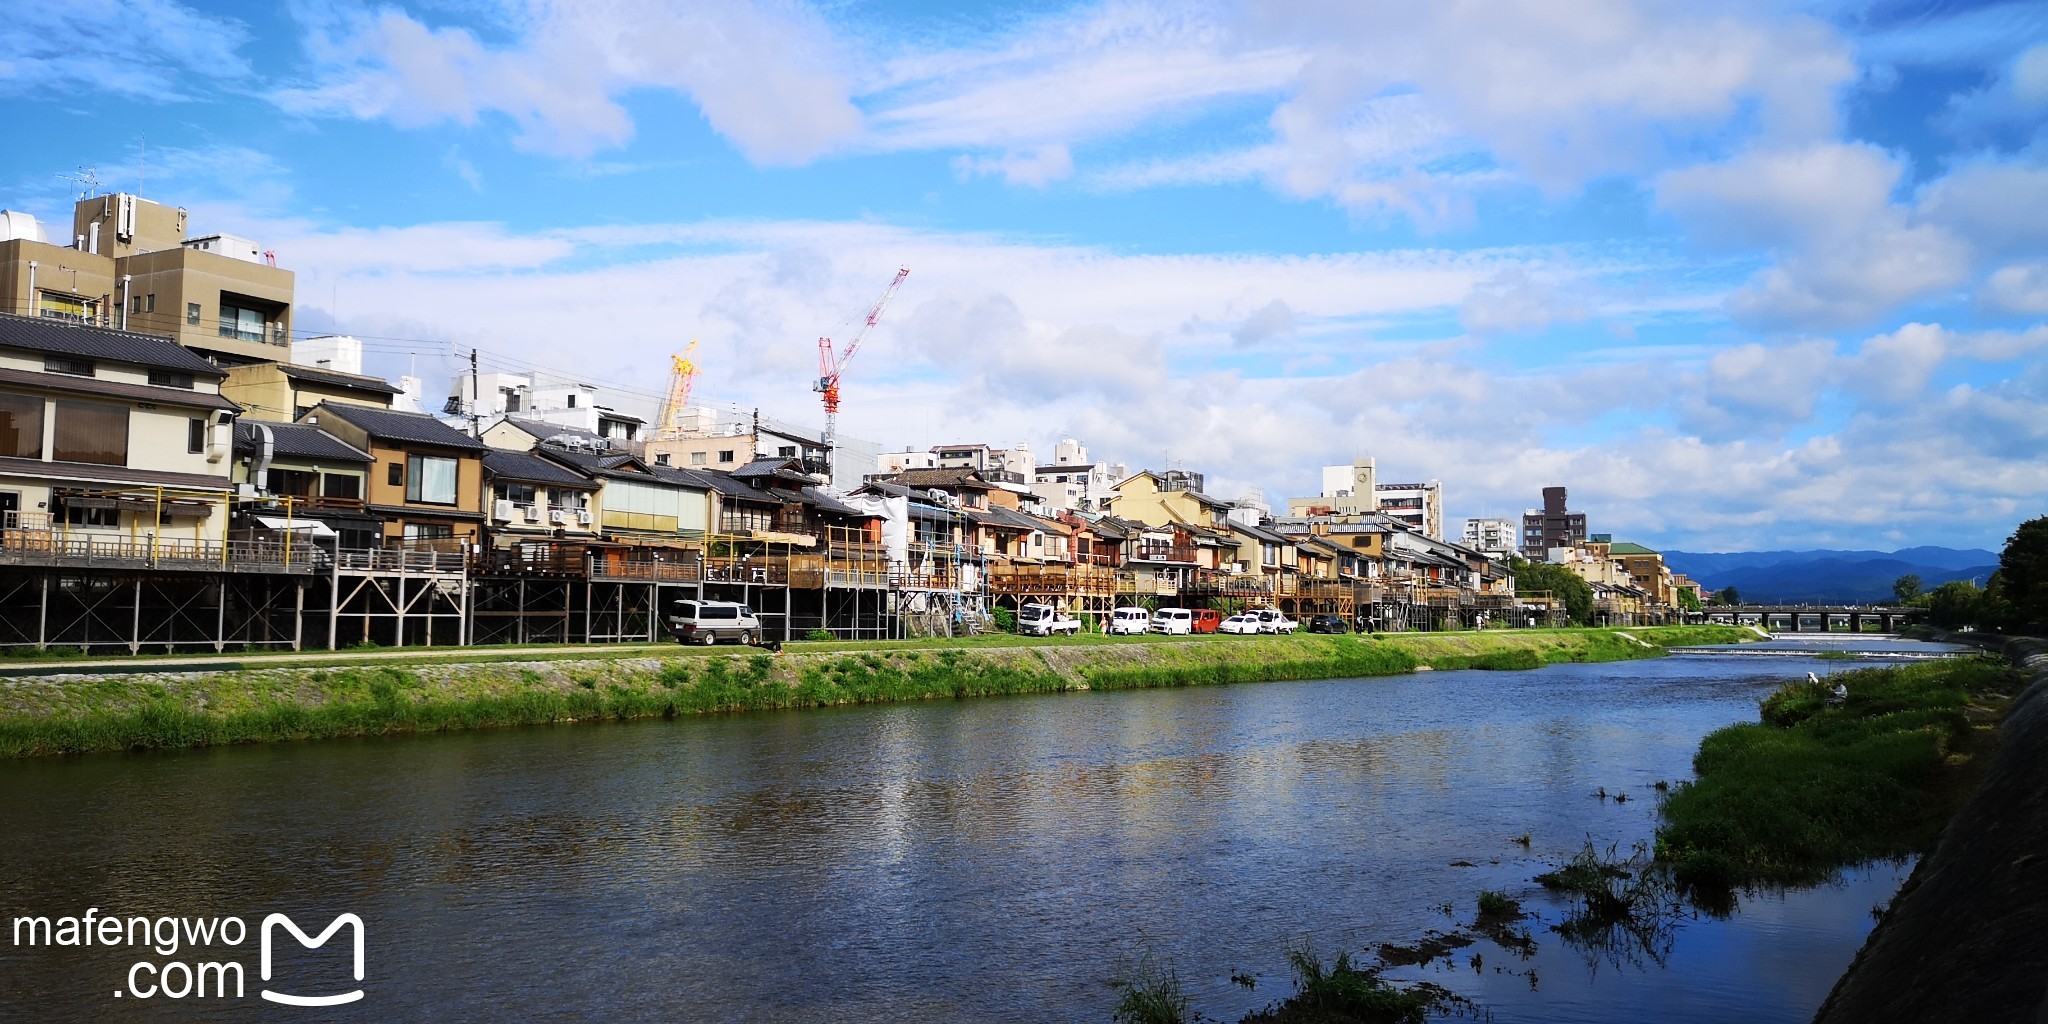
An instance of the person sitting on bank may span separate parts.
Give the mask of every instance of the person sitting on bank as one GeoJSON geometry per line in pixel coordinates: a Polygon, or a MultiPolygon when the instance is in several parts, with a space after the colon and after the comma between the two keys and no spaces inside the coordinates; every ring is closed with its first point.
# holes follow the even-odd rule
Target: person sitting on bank
{"type": "Polygon", "coordinates": [[[1848,694],[1846,684],[1838,680],[1833,686],[1831,690],[1832,699],[1837,703],[1845,702],[1848,694]]]}

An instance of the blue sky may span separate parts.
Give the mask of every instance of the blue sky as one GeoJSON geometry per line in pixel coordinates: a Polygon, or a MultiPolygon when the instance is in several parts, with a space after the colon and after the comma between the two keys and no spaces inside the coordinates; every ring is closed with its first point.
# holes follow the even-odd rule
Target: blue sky
{"type": "Polygon", "coordinates": [[[2039,4],[1530,2],[1402,4],[1349,0],[1190,3],[960,4],[629,0],[181,5],[170,0],[87,0],[13,12],[0,34],[0,104],[16,144],[0,153],[0,205],[64,222],[71,186],[57,175],[94,166],[104,186],[191,208],[195,229],[256,237],[298,275],[300,328],[366,337],[373,371],[444,379],[471,345],[489,367],[562,369],[651,403],[673,351],[698,338],[702,399],[815,423],[815,337],[842,334],[902,263],[910,280],[846,377],[842,431],[895,447],[970,440],[1049,447],[1070,434],[1107,459],[1205,470],[1218,493],[1311,494],[1319,465],[1372,454],[1385,478],[1443,480],[1451,518],[1518,514],[1545,484],[1565,484],[1598,531],[1674,548],[1992,546],[2048,501],[2048,7],[2039,4]]]}

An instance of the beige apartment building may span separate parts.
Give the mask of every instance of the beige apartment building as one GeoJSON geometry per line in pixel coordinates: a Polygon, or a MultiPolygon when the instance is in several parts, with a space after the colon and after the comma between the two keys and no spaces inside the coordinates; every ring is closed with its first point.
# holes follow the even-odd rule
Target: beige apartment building
{"type": "Polygon", "coordinates": [[[294,274],[274,266],[274,258],[252,241],[225,234],[187,238],[187,212],[127,194],[111,194],[78,200],[69,237],[54,237],[50,226],[20,212],[0,211],[0,313],[72,321],[171,338],[200,355],[224,365],[288,359],[294,289],[294,274]]]}

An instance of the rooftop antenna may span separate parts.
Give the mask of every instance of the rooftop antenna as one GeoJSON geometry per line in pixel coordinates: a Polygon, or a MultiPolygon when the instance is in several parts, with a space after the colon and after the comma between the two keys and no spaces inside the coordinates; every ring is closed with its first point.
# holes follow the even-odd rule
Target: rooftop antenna
{"type": "Polygon", "coordinates": [[[100,187],[95,168],[81,167],[76,174],[61,174],[56,177],[74,183],[79,189],[78,199],[82,200],[98,197],[100,187]]]}

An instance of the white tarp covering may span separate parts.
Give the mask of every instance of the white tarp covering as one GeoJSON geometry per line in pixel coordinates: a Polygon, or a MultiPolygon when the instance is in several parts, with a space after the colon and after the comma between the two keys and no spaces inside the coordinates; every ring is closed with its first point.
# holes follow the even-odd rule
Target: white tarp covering
{"type": "Polygon", "coordinates": [[[267,528],[276,531],[305,531],[318,538],[331,538],[337,536],[336,532],[324,522],[308,519],[294,519],[288,520],[282,517],[256,516],[256,520],[267,528]]]}
{"type": "Polygon", "coordinates": [[[860,495],[856,496],[835,496],[838,500],[867,514],[882,519],[882,541],[887,561],[894,565],[908,564],[909,526],[909,499],[900,496],[860,495]]]}

